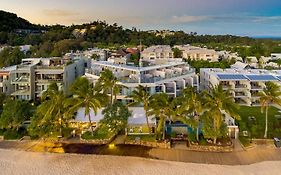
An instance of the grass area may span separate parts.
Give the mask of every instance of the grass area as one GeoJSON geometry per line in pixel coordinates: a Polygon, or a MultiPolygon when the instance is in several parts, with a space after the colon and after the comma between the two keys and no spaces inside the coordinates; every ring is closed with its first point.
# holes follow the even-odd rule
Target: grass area
{"type": "Polygon", "coordinates": [[[137,137],[142,141],[155,142],[156,140],[156,135],[129,135],[125,138],[128,140],[133,141],[138,140],[136,139],[137,137]]]}
{"type": "Polygon", "coordinates": [[[143,125],[141,126],[133,126],[128,128],[128,132],[131,133],[149,133],[149,127],[148,129],[147,125],[143,125]]]}
{"type": "Polygon", "coordinates": [[[109,139],[115,135],[116,134],[115,132],[111,132],[108,127],[104,125],[101,125],[95,130],[93,136],[92,133],[89,131],[85,132],[82,136],[83,139],[88,140],[96,140],[94,139],[100,140],[105,139],[109,139]]]}
{"type": "MultiPolygon", "coordinates": [[[[249,135],[249,137],[256,138],[263,138],[264,134],[265,126],[265,113],[261,113],[261,108],[259,107],[253,107],[241,106],[239,110],[239,114],[241,118],[241,121],[237,121],[241,133],[244,131],[248,131],[249,135]],[[249,119],[249,117],[253,117],[255,119],[253,120],[249,119]]],[[[278,111],[280,110],[274,107],[270,107],[268,111],[268,138],[279,137],[280,139],[281,135],[281,118],[279,119],[274,116],[278,115],[281,115],[278,111]]]]}

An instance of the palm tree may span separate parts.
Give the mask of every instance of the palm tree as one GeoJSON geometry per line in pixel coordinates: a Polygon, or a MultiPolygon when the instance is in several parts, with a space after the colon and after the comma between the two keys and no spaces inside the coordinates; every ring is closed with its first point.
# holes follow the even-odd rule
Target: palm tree
{"type": "Polygon", "coordinates": [[[63,91],[59,90],[59,89],[56,83],[51,83],[53,84],[50,84],[47,90],[43,93],[41,98],[42,102],[42,103],[37,109],[37,113],[42,115],[43,113],[43,117],[40,123],[44,123],[50,121],[54,121],[54,122],[59,124],[60,128],[60,134],[62,137],[62,127],[63,123],[69,119],[70,119],[70,116],[67,110],[68,106],[67,107],[65,103],[67,98],[66,97],[63,91]]]}
{"type": "Polygon", "coordinates": [[[133,106],[139,104],[143,104],[144,111],[145,111],[147,127],[149,128],[149,133],[151,133],[149,123],[149,118],[148,120],[149,116],[148,114],[149,108],[149,104],[151,99],[151,95],[147,92],[146,88],[140,85],[136,88],[137,89],[133,91],[131,95],[127,96],[135,101],[131,103],[130,102],[129,106],[133,106]]]}
{"type": "Polygon", "coordinates": [[[104,88],[102,89],[106,92],[104,93],[109,93],[110,95],[110,102],[112,105],[113,101],[113,97],[115,93],[116,95],[119,91],[118,92],[119,86],[118,88],[117,82],[118,82],[116,77],[114,75],[109,69],[106,69],[102,72],[101,73],[98,83],[99,84],[104,88]]]}
{"type": "Polygon", "coordinates": [[[268,108],[270,104],[274,104],[281,105],[281,100],[280,95],[281,97],[281,92],[279,86],[272,82],[268,82],[267,81],[266,86],[263,90],[264,91],[259,92],[258,95],[260,97],[260,101],[262,113],[265,109],[265,129],[264,138],[267,138],[268,126],[268,108]]]}
{"type": "Polygon", "coordinates": [[[74,112],[78,111],[79,108],[85,108],[85,117],[88,116],[89,121],[91,130],[93,136],[93,130],[90,112],[92,108],[96,116],[98,109],[100,109],[107,101],[107,99],[105,94],[101,93],[101,87],[99,86],[94,86],[91,82],[90,84],[89,80],[83,77],[81,77],[77,79],[76,80],[71,87],[71,90],[74,95],[73,98],[68,101],[68,104],[72,104],[68,111],[74,112]]]}
{"type": "MultiPolygon", "coordinates": [[[[232,117],[236,119],[240,119],[240,117],[237,112],[239,107],[234,101],[234,100],[229,90],[223,90],[223,88],[221,84],[214,87],[213,88],[210,94],[206,93],[205,92],[205,97],[206,103],[205,103],[207,110],[207,115],[212,118],[213,123],[212,125],[215,132],[214,133],[218,133],[218,132],[221,127],[223,120],[224,117],[223,112],[224,112],[232,117]]],[[[216,144],[217,139],[217,135],[215,134],[213,136],[214,143],[216,144]]]]}
{"type": "MultiPolygon", "coordinates": [[[[183,90],[183,96],[185,100],[187,111],[188,109],[188,112],[194,115],[194,119],[197,127],[196,132],[196,138],[198,142],[199,140],[199,132],[200,118],[203,113],[203,107],[204,109],[203,102],[203,93],[197,93],[194,87],[189,87],[183,90]]],[[[191,122],[189,121],[188,121],[189,123],[191,122]]],[[[194,123],[193,121],[192,123],[194,123]]]]}
{"type": "Polygon", "coordinates": [[[170,119],[171,110],[170,106],[170,102],[171,102],[167,94],[165,93],[158,93],[160,94],[155,94],[151,97],[150,104],[149,102],[150,109],[148,112],[148,114],[152,116],[153,115],[157,118],[159,119],[157,129],[157,133],[161,133],[162,131],[162,138],[164,141],[165,137],[165,124],[167,119],[170,119]]]}

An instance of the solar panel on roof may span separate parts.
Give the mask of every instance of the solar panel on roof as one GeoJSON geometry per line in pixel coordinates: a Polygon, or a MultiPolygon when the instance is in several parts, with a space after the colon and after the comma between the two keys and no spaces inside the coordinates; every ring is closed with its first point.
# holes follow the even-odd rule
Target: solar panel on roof
{"type": "Polygon", "coordinates": [[[217,75],[219,79],[224,80],[243,80],[247,79],[244,75],[238,74],[219,74],[217,75]]]}
{"type": "Polygon", "coordinates": [[[271,81],[278,80],[278,79],[271,75],[247,75],[248,79],[254,81],[271,81]]]}

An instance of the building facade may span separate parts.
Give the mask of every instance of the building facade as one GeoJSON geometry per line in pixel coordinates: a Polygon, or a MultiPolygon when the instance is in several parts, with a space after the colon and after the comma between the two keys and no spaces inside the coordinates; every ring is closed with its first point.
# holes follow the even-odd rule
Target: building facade
{"type": "Polygon", "coordinates": [[[219,55],[216,51],[211,49],[203,48],[187,45],[181,45],[179,46],[174,46],[177,48],[182,51],[182,57],[185,59],[198,60],[202,60],[214,62],[219,60],[219,55]]]}
{"type": "Polygon", "coordinates": [[[43,92],[47,90],[48,87],[51,83],[56,82],[60,89],[64,90],[65,93],[69,93],[69,86],[73,83],[76,78],[83,75],[85,71],[84,62],[85,61],[81,59],[77,60],[66,61],[60,58],[30,58],[26,59],[23,59],[21,65],[16,65],[14,69],[10,73],[10,84],[11,84],[8,95],[9,94],[17,99],[28,100],[35,100],[39,99],[43,92]]]}
{"type": "Polygon", "coordinates": [[[168,45],[158,45],[156,46],[152,46],[143,50],[141,53],[141,58],[144,60],[152,60],[161,59],[174,58],[172,48],[168,45]]]}
{"type": "Polygon", "coordinates": [[[133,100],[127,97],[140,85],[147,87],[148,91],[151,95],[157,93],[163,92],[168,94],[169,96],[174,97],[178,96],[181,92],[181,90],[188,86],[193,86],[197,88],[199,87],[198,77],[195,73],[194,69],[184,62],[168,62],[158,65],[152,65],[145,67],[140,67],[132,66],[128,65],[116,64],[106,61],[97,61],[92,63],[92,68],[86,71],[86,77],[94,83],[99,79],[100,75],[103,70],[107,69],[111,70],[122,86],[123,87],[120,92],[117,96],[117,99],[126,103],[131,102],[129,101],[133,100]]]}
{"type": "Polygon", "coordinates": [[[204,69],[200,69],[200,90],[204,89],[209,90],[214,86],[221,84],[225,90],[229,89],[231,93],[235,100],[235,102],[241,105],[254,106],[259,105],[259,98],[257,94],[265,88],[266,82],[270,81],[275,83],[281,86],[281,70],[272,70],[272,71],[261,69],[231,69],[209,68],[204,69]]]}

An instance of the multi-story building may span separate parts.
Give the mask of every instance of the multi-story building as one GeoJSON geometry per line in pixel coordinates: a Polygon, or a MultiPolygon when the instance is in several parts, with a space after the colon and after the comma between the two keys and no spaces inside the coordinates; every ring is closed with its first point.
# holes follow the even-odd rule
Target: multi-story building
{"type": "Polygon", "coordinates": [[[168,45],[158,45],[156,46],[152,46],[143,50],[141,53],[141,58],[144,60],[152,60],[168,58],[174,58],[173,56],[173,52],[170,46],[168,45]]]}
{"type": "Polygon", "coordinates": [[[15,69],[10,72],[11,85],[10,94],[18,99],[29,100],[34,100],[38,99],[51,83],[56,82],[60,88],[64,90],[64,92],[69,93],[68,89],[76,77],[84,75],[85,69],[84,60],[80,59],[76,60],[69,60],[67,61],[60,58],[30,58],[28,59],[23,59],[21,64],[15,66],[15,69]]]}
{"type": "Polygon", "coordinates": [[[12,88],[10,87],[12,86],[11,83],[11,72],[16,69],[16,66],[12,66],[8,67],[5,67],[1,69],[0,70],[0,93],[3,93],[7,95],[10,95],[11,91],[12,88]]]}
{"type": "Polygon", "coordinates": [[[281,70],[272,70],[272,71],[261,69],[231,69],[209,68],[200,69],[200,89],[204,89],[209,90],[214,86],[219,85],[217,84],[222,84],[224,89],[229,89],[234,98],[236,103],[249,106],[259,105],[259,98],[257,94],[265,88],[265,83],[269,81],[277,83],[279,85],[281,85],[281,70]]]}
{"type": "Polygon", "coordinates": [[[204,60],[213,62],[218,61],[219,57],[219,54],[214,50],[209,49],[205,48],[203,48],[187,45],[181,45],[179,46],[174,46],[177,48],[182,51],[182,57],[185,59],[200,60],[204,60]]]}
{"type": "Polygon", "coordinates": [[[130,95],[133,90],[140,85],[147,87],[148,91],[152,94],[162,92],[166,93],[172,97],[176,97],[180,94],[181,90],[188,86],[193,86],[198,88],[198,77],[195,73],[194,69],[184,62],[180,61],[168,61],[162,64],[158,65],[154,64],[146,67],[138,67],[129,65],[115,64],[110,62],[104,61],[97,61],[92,63],[92,68],[86,71],[86,75],[91,81],[95,82],[99,79],[100,74],[103,70],[107,69],[111,70],[120,83],[123,87],[120,92],[117,96],[117,99],[121,100],[125,103],[132,100],[126,97],[130,95]]]}

